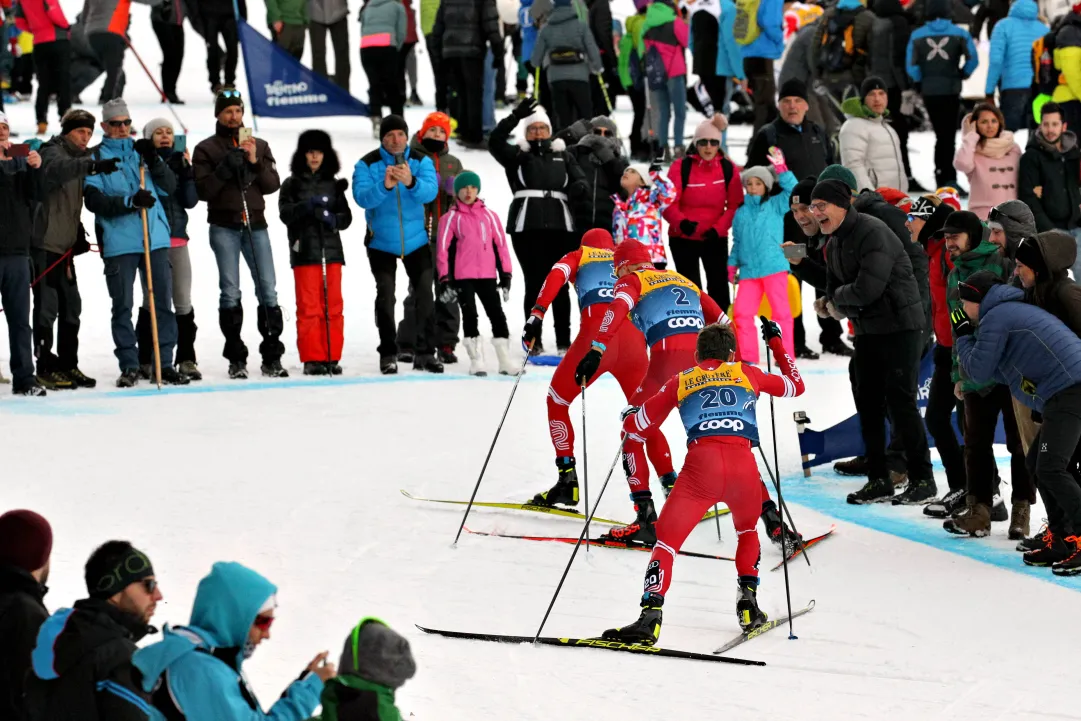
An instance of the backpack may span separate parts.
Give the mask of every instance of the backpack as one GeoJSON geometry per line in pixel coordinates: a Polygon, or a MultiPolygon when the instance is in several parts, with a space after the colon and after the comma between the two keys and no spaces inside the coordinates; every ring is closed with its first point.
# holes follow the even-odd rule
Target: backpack
{"type": "MultiPolygon", "coordinates": [[[[734,168],[731,162],[722,154],[720,160],[725,186],[726,193],[734,172],[734,168]]],[[[680,175],[681,173],[681,187],[686,188],[689,182],[692,163],[688,162],[686,156],[681,164],[680,175]]]]}
{"type": "Polygon", "coordinates": [[[855,58],[855,49],[853,36],[854,28],[854,16],[847,13],[839,13],[829,19],[822,37],[821,45],[819,49],[819,68],[821,73],[837,73],[847,71],[853,66],[855,58]]]}
{"type": "Polygon", "coordinates": [[[755,41],[761,33],[761,29],[758,24],[757,16],[761,0],[735,0],[736,8],[736,16],[733,29],[734,37],[737,44],[744,46],[749,45],[755,41]]]}
{"type": "Polygon", "coordinates": [[[1064,82],[1061,75],[1054,66],[1053,53],[1056,47],[1056,34],[1054,29],[1034,42],[1032,53],[1034,72],[1033,84],[1035,88],[1035,94],[1051,95],[1057,86],[1064,82]]]}
{"type": "Polygon", "coordinates": [[[667,88],[668,76],[667,69],[656,45],[650,45],[646,50],[645,58],[643,63],[646,82],[650,90],[659,90],[667,88]]]}

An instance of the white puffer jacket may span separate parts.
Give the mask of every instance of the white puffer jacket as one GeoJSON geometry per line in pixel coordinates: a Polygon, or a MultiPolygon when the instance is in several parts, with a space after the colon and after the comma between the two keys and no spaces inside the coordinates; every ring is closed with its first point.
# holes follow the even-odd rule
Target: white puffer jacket
{"type": "Polygon", "coordinates": [[[853,109],[853,103],[846,101],[843,109],[850,115],[840,129],[839,140],[842,164],[854,173],[858,184],[858,190],[888,187],[907,192],[908,182],[903,163],[899,139],[896,133],[883,116],[873,116],[861,105],[853,109]]]}

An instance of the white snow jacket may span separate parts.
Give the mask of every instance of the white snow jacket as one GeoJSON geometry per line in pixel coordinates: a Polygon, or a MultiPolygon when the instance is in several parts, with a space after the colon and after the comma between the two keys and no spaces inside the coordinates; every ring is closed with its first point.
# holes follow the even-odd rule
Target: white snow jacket
{"type": "Polygon", "coordinates": [[[908,183],[903,164],[899,138],[884,116],[876,116],[857,98],[851,98],[841,106],[849,117],[840,129],[839,140],[842,164],[853,172],[857,181],[857,190],[888,187],[907,192],[908,183]]]}

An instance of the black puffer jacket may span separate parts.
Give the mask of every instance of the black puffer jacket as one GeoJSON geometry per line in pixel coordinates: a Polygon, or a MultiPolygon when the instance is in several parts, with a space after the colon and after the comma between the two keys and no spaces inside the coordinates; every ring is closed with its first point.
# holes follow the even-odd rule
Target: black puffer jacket
{"type": "Polygon", "coordinates": [[[31,664],[31,654],[35,645],[38,630],[49,615],[42,601],[48,590],[23,569],[5,565],[0,567],[0,670],[0,719],[22,719],[23,695],[26,676],[31,664]]]}
{"type": "Polygon", "coordinates": [[[615,155],[606,162],[601,162],[594,153],[595,144],[611,142],[607,139],[594,135],[588,135],[567,151],[575,157],[585,181],[580,181],[573,186],[571,192],[571,205],[576,231],[580,233],[596,227],[611,231],[615,206],[611,195],[624,195],[620,183],[622,175],[629,163],[619,151],[618,140],[615,144],[615,155]]]}
{"type": "Polygon", "coordinates": [[[1076,245],[1071,235],[1059,233],[1040,233],[1037,237],[1037,243],[1048,272],[1037,277],[1035,286],[1025,291],[1025,300],[1045,310],[1058,318],[1076,334],[1081,335],[1081,286],[1069,278],[1067,272],[1076,260],[1076,245]]]}
{"type": "Polygon", "coordinates": [[[515,196],[509,210],[506,231],[511,234],[529,231],[546,230],[573,232],[575,227],[570,210],[569,198],[575,183],[585,182],[585,176],[572,154],[567,151],[563,140],[553,139],[545,150],[535,151],[523,139],[517,144],[508,143],[509,135],[519,122],[513,114],[500,121],[489,137],[489,152],[504,167],[509,185],[515,196]]]}
{"type": "Polygon", "coordinates": [[[39,171],[29,167],[25,158],[19,158],[8,160],[0,160],[0,256],[28,256],[35,231],[41,232],[44,226],[40,209],[42,175],[39,171]]]}
{"type": "Polygon", "coordinates": [[[1033,211],[1038,232],[1056,229],[1067,230],[1076,226],[1081,218],[1081,189],[1078,184],[1081,173],[1081,151],[1078,147],[1077,137],[1071,130],[1063,133],[1061,150],[1045,141],[1038,130],[1032,134],[1019,165],[1018,197],[1033,211]],[[1035,193],[1037,188],[1041,188],[1040,194],[1035,193]]]}
{"type": "Polygon", "coordinates": [[[893,233],[902,243],[911,262],[925,316],[925,328],[930,328],[932,310],[929,271],[929,261],[923,246],[916,242],[912,242],[911,234],[906,225],[907,217],[903,211],[885,201],[880,194],[872,190],[864,190],[853,202],[853,208],[859,212],[877,218],[887,225],[893,233]]]}
{"type": "Polygon", "coordinates": [[[871,216],[850,209],[843,222],[829,240],[825,251],[828,272],[827,295],[839,310],[851,320],[857,335],[877,335],[925,329],[925,316],[917,283],[905,247],[885,223],[871,216]]]}
{"type": "Polygon", "coordinates": [[[327,263],[345,264],[341,233],[352,223],[352,215],[346,196],[348,181],[334,178],[341,168],[335,151],[325,154],[323,164],[315,175],[306,166],[305,155],[298,151],[293,157],[291,165],[291,176],[284,181],[278,198],[280,219],[288,226],[288,235],[291,267],[307,265],[321,265],[324,247],[327,263]],[[308,199],[318,196],[330,198],[326,209],[336,217],[338,227],[331,229],[312,212],[308,199]]]}
{"type": "Polygon", "coordinates": [[[430,38],[435,41],[432,51],[438,58],[445,59],[468,58],[484,58],[487,47],[496,48],[502,47],[499,18],[495,0],[442,0],[439,6],[430,38]]]}
{"type": "Polygon", "coordinates": [[[162,148],[157,150],[177,179],[177,187],[175,192],[160,199],[170,226],[171,237],[187,239],[188,211],[196,206],[199,200],[191,164],[186,159],[183,153],[178,153],[169,148],[162,148]]]}
{"type": "Polygon", "coordinates": [[[878,76],[884,80],[888,89],[900,88],[905,90],[910,84],[905,68],[907,46],[911,33],[911,26],[902,6],[900,0],[873,0],[871,9],[874,14],[868,51],[868,74],[878,76]]]}

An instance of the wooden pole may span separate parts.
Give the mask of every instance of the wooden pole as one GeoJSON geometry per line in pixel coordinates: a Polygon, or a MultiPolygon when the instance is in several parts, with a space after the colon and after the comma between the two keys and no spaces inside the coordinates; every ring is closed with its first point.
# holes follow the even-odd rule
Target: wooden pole
{"type": "MultiPolygon", "coordinates": [[[[155,379],[157,387],[160,391],[162,385],[160,348],[153,283],[147,209],[143,208],[141,212],[143,233],[143,239],[147,286],[155,368],[155,379]]],[[[145,165],[140,162],[140,189],[145,189],[145,165]]]]}

